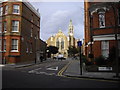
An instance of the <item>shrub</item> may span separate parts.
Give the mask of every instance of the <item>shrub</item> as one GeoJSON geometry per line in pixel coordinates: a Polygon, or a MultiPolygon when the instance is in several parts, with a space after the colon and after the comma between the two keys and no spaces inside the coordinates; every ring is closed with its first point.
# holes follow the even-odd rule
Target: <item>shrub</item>
{"type": "Polygon", "coordinates": [[[96,64],[99,65],[106,65],[106,63],[105,59],[102,55],[96,58],[95,59],[96,64]]]}

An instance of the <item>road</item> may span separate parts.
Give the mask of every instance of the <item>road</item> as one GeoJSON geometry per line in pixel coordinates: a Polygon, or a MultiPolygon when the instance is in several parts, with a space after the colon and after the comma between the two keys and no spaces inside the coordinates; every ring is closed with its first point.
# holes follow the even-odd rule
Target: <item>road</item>
{"type": "Polygon", "coordinates": [[[65,61],[51,61],[37,65],[27,67],[19,68],[3,68],[3,71],[2,75],[3,75],[2,79],[2,84],[3,88],[118,88],[118,83],[116,82],[105,81],[85,79],[69,78],[63,76],[59,76],[59,74],[64,67],[68,66],[68,64],[72,61],[67,60],[65,61]]]}

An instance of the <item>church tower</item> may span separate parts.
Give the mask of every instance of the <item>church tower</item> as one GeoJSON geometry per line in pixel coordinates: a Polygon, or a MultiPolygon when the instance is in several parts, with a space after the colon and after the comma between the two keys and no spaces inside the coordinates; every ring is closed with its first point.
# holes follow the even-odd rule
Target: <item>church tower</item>
{"type": "Polygon", "coordinates": [[[69,28],[68,36],[69,34],[68,39],[69,37],[69,47],[74,46],[75,41],[74,43],[75,39],[74,41],[74,26],[73,28],[72,20],[70,20],[69,26],[68,30],[69,28]]]}

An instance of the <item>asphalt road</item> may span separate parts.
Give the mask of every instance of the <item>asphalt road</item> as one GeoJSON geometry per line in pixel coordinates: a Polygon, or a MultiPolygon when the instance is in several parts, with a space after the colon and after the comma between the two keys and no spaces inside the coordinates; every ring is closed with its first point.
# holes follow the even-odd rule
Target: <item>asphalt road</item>
{"type": "Polygon", "coordinates": [[[117,82],[103,81],[98,80],[82,79],[72,78],[62,77],[58,75],[59,71],[69,63],[69,61],[55,61],[51,62],[44,63],[37,65],[28,67],[12,69],[9,68],[3,69],[2,78],[2,84],[3,88],[118,88],[118,86],[119,86],[117,82]]]}

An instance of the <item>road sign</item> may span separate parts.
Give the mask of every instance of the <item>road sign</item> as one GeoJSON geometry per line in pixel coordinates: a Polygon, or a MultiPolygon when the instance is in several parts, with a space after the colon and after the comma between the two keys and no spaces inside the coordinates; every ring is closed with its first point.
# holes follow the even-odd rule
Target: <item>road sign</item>
{"type": "Polygon", "coordinates": [[[77,42],[78,46],[82,46],[82,41],[79,41],[77,42]]]}

